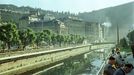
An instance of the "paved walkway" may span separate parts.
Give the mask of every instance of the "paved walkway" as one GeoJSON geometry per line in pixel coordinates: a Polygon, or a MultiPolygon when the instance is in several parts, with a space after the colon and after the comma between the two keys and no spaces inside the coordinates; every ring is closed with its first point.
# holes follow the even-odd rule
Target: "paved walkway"
{"type": "MultiPolygon", "coordinates": [[[[130,55],[125,58],[126,63],[130,63],[133,64],[134,67],[134,57],[133,59],[132,55],[130,55]]],[[[134,69],[128,74],[126,75],[134,75],[134,69]]]]}

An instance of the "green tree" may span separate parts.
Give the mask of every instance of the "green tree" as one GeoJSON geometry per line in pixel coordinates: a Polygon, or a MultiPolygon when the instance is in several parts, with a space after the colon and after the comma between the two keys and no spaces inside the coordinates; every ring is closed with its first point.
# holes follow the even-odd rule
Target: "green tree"
{"type": "Polygon", "coordinates": [[[20,31],[19,32],[20,39],[21,41],[22,46],[23,44],[23,49],[27,46],[33,44],[34,43],[36,38],[35,34],[32,29],[29,29],[28,27],[28,29],[20,31]]]}
{"type": "Polygon", "coordinates": [[[51,40],[52,32],[49,30],[43,30],[44,37],[44,41],[50,46],[51,44],[52,38],[51,40]]]}
{"type": "Polygon", "coordinates": [[[67,45],[69,44],[69,41],[70,39],[68,35],[66,36],[64,36],[64,44],[67,45]]]}
{"type": "Polygon", "coordinates": [[[71,44],[75,44],[75,35],[71,34],[70,37],[70,42],[71,44]]]}
{"type": "Polygon", "coordinates": [[[64,36],[62,35],[57,35],[56,38],[59,45],[61,47],[64,40],[64,36]]]}
{"type": "Polygon", "coordinates": [[[35,32],[36,38],[35,42],[38,48],[39,46],[40,44],[41,46],[41,42],[45,39],[43,38],[44,36],[43,32],[37,32],[36,34],[35,32]]]}
{"type": "Polygon", "coordinates": [[[129,38],[129,43],[132,44],[133,43],[134,45],[134,30],[130,32],[127,34],[128,40],[129,38]]]}
{"type": "Polygon", "coordinates": [[[19,39],[18,32],[16,25],[12,23],[6,23],[8,24],[3,24],[0,28],[0,40],[4,43],[2,44],[7,45],[8,49],[10,49],[12,44],[14,44],[18,42],[19,41],[18,37],[19,39]]]}
{"type": "Polygon", "coordinates": [[[128,44],[125,38],[122,38],[120,41],[120,43],[121,47],[126,48],[128,47],[128,44]]]}
{"type": "Polygon", "coordinates": [[[55,46],[57,43],[56,34],[53,34],[51,37],[52,41],[50,42],[55,46]]]}

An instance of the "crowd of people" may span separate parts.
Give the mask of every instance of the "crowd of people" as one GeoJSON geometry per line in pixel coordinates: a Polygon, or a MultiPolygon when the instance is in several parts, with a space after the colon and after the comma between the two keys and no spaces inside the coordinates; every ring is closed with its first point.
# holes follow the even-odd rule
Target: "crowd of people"
{"type": "Polygon", "coordinates": [[[112,53],[108,60],[108,63],[105,65],[103,75],[125,75],[133,70],[133,65],[129,63],[125,63],[125,61],[121,54],[120,53],[120,49],[118,48],[114,49],[116,50],[112,50],[112,53]]]}

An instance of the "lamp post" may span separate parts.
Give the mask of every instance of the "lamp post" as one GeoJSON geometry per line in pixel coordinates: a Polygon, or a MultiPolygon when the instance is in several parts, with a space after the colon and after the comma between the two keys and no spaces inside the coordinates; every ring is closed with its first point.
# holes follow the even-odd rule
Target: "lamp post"
{"type": "Polygon", "coordinates": [[[117,48],[119,45],[119,27],[117,23],[117,48]]]}

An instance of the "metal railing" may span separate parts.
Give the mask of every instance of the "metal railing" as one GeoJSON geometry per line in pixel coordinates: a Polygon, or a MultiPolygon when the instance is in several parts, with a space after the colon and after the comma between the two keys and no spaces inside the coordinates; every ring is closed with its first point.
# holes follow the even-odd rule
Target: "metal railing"
{"type": "Polygon", "coordinates": [[[106,63],[106,61],[104,61],[101,66],[99,71],[98,71],[96,75],[103,75],[103,70],[106,63]]]}
{"type": "Polygon", "coordinates": [[[105,60],[112,54],[110,53],[105,57],[104,61],[101,66],[99,70],[96,75],[103,75],[104,68],[106,64],[108,61],[109,60],[105,60]]]}

